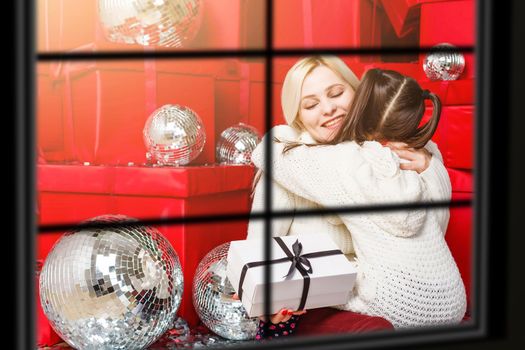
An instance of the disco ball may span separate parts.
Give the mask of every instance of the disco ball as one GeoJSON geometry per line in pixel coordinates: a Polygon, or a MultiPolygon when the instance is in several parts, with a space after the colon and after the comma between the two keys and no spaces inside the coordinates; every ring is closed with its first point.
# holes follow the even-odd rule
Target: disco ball
{"type": "Polygon", "coordinates": [[[113,42],[131,44],[139,44],[145,46],[176,47],[181,47],[194,38],[202,22],[203,0],[98,0],[99,18],[104,30],[107,39],[113,42]]]}
{"type": "Polygon", "coordinates": [[[199,264],[194,277],[192,292],[194,306],[202,322],[212,331],[225,338],[235,340],[243,340],[254,339],[256,334],[259,321],[258,318],[250,318],[247,314],[240,300],[231,299],[235,291],[233,287],[226,276],[227,261],[226,259],[230,243],[225,243],[210,251],[199,264]]]}
{"type": "Polygon", "coordinates": [[[90,219],[85,223],[105,226],[91,228],[86,227],[67,232],[58,240],[47,257],[40,275],[40,299],[44,312],[55,330],[69,345],[77,349],[141,349],[152,343],[170,328],[180,304],[183,290],[183,276],[178,257],[171,245],[156,229],[140,225],[133,219],[120,215],[106,215],[90,219]]]}
{"type": "Polygon", "coordinates": [[[260,141],[260,137],[258,132],[255,128],[245,124],[240,123],[236,125],[226,129],[221,134],[216,147],[216,157],[218,162],[224,164],[251,164],[251,154],[252,152],[260,141]]]}
{"type": "Polygon", "coordinates": [[[448,44],[441,44],[434,47],[431,53],[426,56],[423,64],[423,68],[428,78],[432,80],[456,80],[462,73],[465,67],[465,60],[463,55],[458,51],[451,50],[455,46],[448,44]],[[439,50],[443,48],[448,50],[439,50]]]}
{"type": "Polygon", "coordinates": [[[186,165],[196,158],[201,152],[204,146],[206,138],[205,131],[202,121],[196,113],[190,109],[182,106],[169,104],[163,106],[152,113],[146,122],[143,132],[144,141],[148,151],[147,156],[151,162],[161,165],[186,165]]]}

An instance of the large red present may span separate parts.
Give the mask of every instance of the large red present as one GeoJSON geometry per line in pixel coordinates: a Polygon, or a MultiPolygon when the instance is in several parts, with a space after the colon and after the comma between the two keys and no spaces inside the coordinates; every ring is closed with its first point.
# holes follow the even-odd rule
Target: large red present
{"type": "MultiPolygon", "coordinates": [[[[217,217],[227,214],[248,214],[250,209],[250,195],[253,168],[249,166],[219,166],[170,168],[77,166],[73,165],[38,165],[38,182],[41,225],[75,224],[86,219],[105,214],[121,214],[144,220],[154,220],[174,218],[217,217]]],[[[246,238],[247,218],[236,221],[216,221],[210,220],[200,223],[159,224],[155,226],[172,244],[180,258],[185,280],[184,294],[178,314],[193,325],[199,322],[191,301],[191,288],[193,276],[199,262],[210,250],[225,242],[246,238]]],[[[39,258],[44,259],[54,241],[61,236],[55,233],[40,233],[37,238],[39,258]]]]}
{"type": "Polygon", "coordinates": [[[63,109],[63,90],[61,84],[55,84],[53,79],[52,70],[57,66],[49,63],[41,63],[37,65],[36,85],[37,101],[36,108],[36,116],[45,116],[45,118],[40,117],[36,119],[37,144],[39,148],[39,155],[44,159],[51,161],[59,161],[65,159],[65,153],[70,141],[66,139],[64,130],[63,109]]]}
{"type": "MultiPolygon", "coordinates": [[[[456,46],[471,47],[475,45],[475,30],[476,26],[475,15],[475,0],[447,1],[426,1],[421,1],[420,18],[420,45],[423,47],[431,47],[437,44],[444,43],[449,43],[456,46]]],[[[384,3],[392,0],[383,1],[384,3]]]]}
{"type": "MultiPolygon", "coordinates": [[[[473,0],[454,1],[446,0],[381,0],[381,5],[393,28],[396,34],[400,38],[417,29],[420,35],[420,46],[424,47],[446,42],[459,46],[471,46],[474,44],[475,12],[473,0]]],[[[379,0],[373,0],[377,4],[379,0]]]]}
{"type": "MultiPolygon", "coordinates": [[[[262,137],[265,132],[265,65],[263,60],[257,61],[247,61],[236,59],[232,59],[227,61],[217,73],[215,77],[216,121],[216,140],[224,130],[240,122],[250,125],[256,128],[262,137]]],[[[273,98],[277,98],[280,92],[280,88],[273,86],[274,91],[273,98]]]]}
{"type": "MultiPolygon", "coordinates": [[[[472,170],[474,163],[474,114],[474,106],[443,106],[440,121],[433,139],[438,145],[442,154],[445,166],[452,168],[472,170]]],[[[426,118],[428,118],[432,110],[428,109],[426,113],[426,118]]]]}
{"type": "MultiPolygon", "coordinates": [[[[46,79],[39,83],[39,100],[45,100],[52,93],[62,102],[59,119],[56,115],[56,104],[42,106],[37,117],[41,141],[48,144],[40,144],[46,160],[88,162],[92,164],[110,164],[114,165],[131,163],[141,164],[146,162],[146,148],[144,144],[142,133],[146,121],[153,111],[165,104],[176,104],[188,107],[197,113],[202,120],[206,131],[206,142],[200,155],[192,164],[213,163],[215,159],[214,106],[213,72],[219,62],[212,60],[201,62],[182,60],[157,62],[152,60],[145,61],[123,61],[116,63],[112,61],[74,61],[58,63],[49,70],[55,75],[50,79],[45,74],[39,74],[39,78],[46,79]],[[63,143],[63,159],[57,159],[57,146],[63,143]],[[62,133],[54,132],[61,129],[62,133]]],[[[46,72],[46,66],[42,66],[42,71],[46,72]]]]}
{"type": "MultiPolygon", "coordinates": [[[[103,26],[99,19],[98,0],[71,1],[67,0],[42,0],[37,2],[36,14],[37,20],[37,51],[41,52],[52,51],[66,51],[81,47],[83,51],[90,51],[88,45],[94,44],[101,51],[142,51],[142,46],[135,44],[114,43],[105,38],[103,26]]],[[[264,10],[265,0],[203,0],[202,5],[202,21],[194,39],[184,45],[187,49],[226,49],[261,48],[264,44],[264,30],[259,30],[264,23],[264,10]]]]}
{"type": "Polygon", "coordinates": [[[36,1],[37,34],[36,47],[38,52],[47,51],[57,52],[73,49],[96,41],[98,27],[97,12],[97,1],[91,0],[85,1],[49,0],[36,1]]]}
{"type": "MultiPolygon", "coordinates": [[[[450,208],[450,219],[445,238],[458,267],[465,286],[467,297],[467,302],[469,306],[471,305],[472,275],[473,230],[473,218],[474,220],[473,206],[461,206],[450,208]]],[[[473,176],[471,172],[458,170],[447,168],[450,177],[452,188],[452,200],[473,200],[474,196],[473,187],[473,176]]]]}
{"type": "Polygon", "coordinates": [[[359,27],[361,19],[360,9],[362,0],[275,0],[274,5],[274,47],[278,48],[347,47],[356,47],[360,46],[359,27]]]}

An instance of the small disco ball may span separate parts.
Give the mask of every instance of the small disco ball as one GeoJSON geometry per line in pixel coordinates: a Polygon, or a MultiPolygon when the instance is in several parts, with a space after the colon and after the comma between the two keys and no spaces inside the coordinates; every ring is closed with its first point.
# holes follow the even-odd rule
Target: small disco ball
{"type": "Polygon", "coordinates": [[[58,240],[47,257],[40,275],[40,299],[44,312],[55,330],[69,345],[77,349],[141,349],[152,343],[170,328],[180,304],[183,290],[183,276],[178,256],[168,241],[155,228],[134,224],[137,220],[121,215],[106,215],[87,220],[86,224],[102,225],[99,227],[86,227],[67,232],[58,240]]]}
{"type": "Polygon", "coordinates": [[[465,57],[458,51],[451,50],[455,46],[448,44],[435,45],[432,52],[426,56],[423,64],[423,68],[428,78],[432,80],[456,80],[462,73],[465,67],[465,57]],[[444,48],[447,50],[439,50],[444,48]]]}
{"type": "Polygon", "coordinates": [[[212,331],[225,338],[233,340],[245,340],[254,339],[256,334],[259,321],[258,318],[249,318],[241,301],[232,299],[235,290],[229,281],[226,276],[227,260],[226,260],[230,242],[221,245],[215,248],[208,253],[199,264],[194,277],[192,290],[193,304],[202,322],[212,331]]]}
{"type": "Polygon", "coordinates": [[[99,17],[107,39],[115,43],[138,44],[145,46],[176,47],[182,47],[196,36],[202,21],[203,0],[98,0],[98,6],[99,17]]]}
{"type": "Polygon", "coordinates": [[[216,147],[216,157],[218,162],[222,164],[251,164],[251,154],[261,139],[259,133],[254,127],[241,123],[226,129],[222,132],[216,147]]]}
{"type": "Polygon", "coordinates": [[[177,105],[172,105],[168,104],[163,106],[152,113],[146,122],[143,132],[144,143],[148,151],[147,154],[149,161],[160,165],[186,165],[199,156],[204,146],[206,138],[204,126],[199,116],[189,108],[177,105]]]}

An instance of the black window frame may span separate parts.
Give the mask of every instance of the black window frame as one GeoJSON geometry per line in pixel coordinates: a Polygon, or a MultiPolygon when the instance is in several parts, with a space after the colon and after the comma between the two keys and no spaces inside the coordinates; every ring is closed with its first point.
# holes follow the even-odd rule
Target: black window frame
{"type": "MultiPolygon", "coordinates": [[[[489,319],[489,315],[501,315],[488,303],[497,294],[489,283],[504,277],[494,277],[494,249],[502,249],[502,243],[495,243],[494,232],[496,225],[493,210],[497,207],[493,199],[506,200],[505,196],[495,182],[501,179],[502,174],[495,174],[492,166],[502,164],[493,154],[506,146],[495,144],[499,137],[506,136],[505,123],[496,124],[495,117],[502,109],[501,103],[508,102],[504,91],[493,88],[495,82],[499,82],[507,77],[508,67],[495,67],[502,60],[494,50],[509,42],[494,34],[502,30],[494,27],[494,23],[502,25],[506,9],[498,11],[492,0],[477,0],[477,40],[474,50],[476,57],[476,140],[475,195],[472,205],[474,209],[474,240],[472,269],[473,283],[472,323],[436,329],[406,330],[379,336],[371,334],[337,336],[329,335],[318,338],[307,338],[288,341],[286,347],[307,348],[352,348],[366,346],[399,346],[484,339],[501,331],[502,326],[489,319]]],[[[17,277],[15,285],[22,299],[14,305],[17,316],[17,344],[25,344],[31,347],[34,341],[34,324],[33,320],[34,300],[34,234],[39,230],[34,217],[35,179],[35,107],[34,68],[37,62],[60,59],[83,59],[90,58],[82,54],[68,55],[60,53],[35,54],[33,41],[35,35],[34,0],[18,0],[14,6],[16,26],[15,57],[18,63],[12,72],[15,83],[13,103],[16,111],[14,142],[16,156],[13,182],[14,214],[17,277]]],[[[369,48],[352,49],[274,50],[270,46],[273,37],[271,16],[267,16],[265,57],[266,61],[266,121],[267,131],[271,126],[271,82],[274,57],[302,55],[320,53],[347,54],[363,54],[376,53],[377,49],[369,48]]],[[[238,51],[224,51],[195,53],[174,51],[170,53],[152,54],[158,58],[241,57],[238,51]]],[[[274,216],[286,215],[286,213],[274,213],[268,210],[254,218],[266,221],[267,242],[265,252],[269,257],[269,224],[274,216]]],[[[106,59],[133,58],[136,53],[95,53],[88,55],[93,59],[106,59]]],[[[251,50],[246,53],[248,57],[260,57],[260,50],[251,50]]],[[[442,203],[441,206],[463,206],[471,203],[442,203]]],[[[273,0],[267,0],[267,11],[271,14],[273,0]]],[[[272,191],[268,187],[266,202],[268,208],[272,191]]],[[[367,208],[372,211],[393,209],[387,208],[367,208]]],[[[280,343],[266,345],[272,348],[279,348],[280,343]]],[[[412,50],[423,52],[430,48],[417,48],[412,50]]],[[[266,173],[267,179],[271,178],[271,169],[266,173]]],[[[240,218],[234,217],[223,220],[236,220],[240,218]]],[[[265,149],[270,150],[269,142],[265,149]]],[[[266,152],[268,158],[272,152],[266,152]]],[[[401,49],[394,49],[395,54],[401,49]]]]}

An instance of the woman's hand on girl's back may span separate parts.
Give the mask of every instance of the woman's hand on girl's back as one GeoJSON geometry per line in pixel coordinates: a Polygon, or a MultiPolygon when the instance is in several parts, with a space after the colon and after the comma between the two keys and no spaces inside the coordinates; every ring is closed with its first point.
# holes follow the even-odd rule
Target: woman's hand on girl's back
{"type": "Polygon", "coordinates": [[[428,167],[432,158],[432,154],[427,150],[423,148],[418,149],[410,148],[407,144],[400,142],[389,142],[385,145],[388,147],[401,158],[404,162],[400,164],[400,169],[405,170],[413,170],[419,173],[425,171],[428,167]]]}

